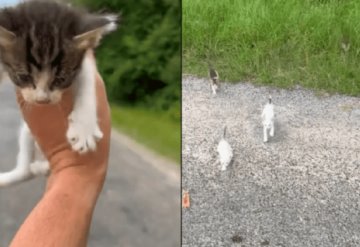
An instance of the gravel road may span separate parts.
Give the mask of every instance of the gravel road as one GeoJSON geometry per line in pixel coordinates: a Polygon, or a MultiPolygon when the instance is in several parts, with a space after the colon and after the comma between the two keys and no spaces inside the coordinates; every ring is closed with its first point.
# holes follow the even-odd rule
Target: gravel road
{"type": "Polygon", "coordinates": [[[208,80],[187,76],[183,76],[183,189],[190,192],[191,208],[183,209],[182,228],[183,246],[239,246],[243,247],[266,246],[298,247],[317,246],[339,246],[343,247],[360,246],[360,98],[317,93],[299,88],[288,90],[265,87],[257,87],[247,83],[228,84],[224,83],[218,95],[212,96],[208,80]],[[265,144],[262,141],[261,110],[271,93],[275,107],[275,137],[265,144]],[[225,124],[227,125],[227,138],[234,150],[235,159],[225,172],[220,172],[220,165],[217,161],[216,147],[225,124]]]}

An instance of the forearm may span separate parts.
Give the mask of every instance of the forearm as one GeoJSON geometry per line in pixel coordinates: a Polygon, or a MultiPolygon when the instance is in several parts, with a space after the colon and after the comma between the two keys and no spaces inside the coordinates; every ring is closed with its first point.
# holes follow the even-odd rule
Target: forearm
{"type": "Polygon", "coordinates": [[[43,197],[37,205],[32,211],[17,233],[10,246],[13,247],[30,247],[34,246],[43,247],[61,247],[65,246],[70,247],[85,247],[95,204],[103,184],[103,176],[90,177],[82,174],[82,167],[76,168],[65,169],[49,178],[49,185],[47,190],[43,197]]]}

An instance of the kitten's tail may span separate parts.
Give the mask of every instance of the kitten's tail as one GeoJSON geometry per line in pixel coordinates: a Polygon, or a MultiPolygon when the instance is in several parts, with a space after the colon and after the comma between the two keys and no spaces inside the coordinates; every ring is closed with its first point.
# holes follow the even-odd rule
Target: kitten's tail
{"type": "Polygon", "coordinates": [[[222,138],[225,139],[226,135],[227,126],[225,125],[223,129],[223,133],[222,138]]]}
{"type": "Polygon", "coordinates": [[[268,99],[269,104],[272,104],[272,99],[271,94],[268,99]]]}

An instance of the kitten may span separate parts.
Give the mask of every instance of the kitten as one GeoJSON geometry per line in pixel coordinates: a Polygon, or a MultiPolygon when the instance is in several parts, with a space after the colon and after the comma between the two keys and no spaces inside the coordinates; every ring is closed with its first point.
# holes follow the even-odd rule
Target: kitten
{"type": "Polygon", "coordinates": [[[226,134],[226,126],[225,126],[223,131],[223,135],[218,145],[217,149],[221,166],[221,170],[224,171],[226,170],[227,166],[231,163],[233,156],[233,151],[229,143],[225,140],[226,134]]]}
{"type": "MultiPolygon", "coordinates": [[[[103,135],[98,125],[96,110],[95,72],[96,68],[91,56],[91,51],[97,46],[104,35],[116,29],[116,15],[102,15],[90,14],[61,3],[51,1],[35,0],[21,3],[14,7],[5,8],[0,10],[0,51],[1,61],[9,77],[28,104],[56,104],[61,100],[63,91],[68,88],[74,91],[75,98],[73,110],[69,116],[69,125],[66,136],[73,150],[82,153],[95,150],[97,142],[103,135]]],[[[19,141],[19,150],[16,167],[12,171],[0,174],[0,187],[20,182],[40,174],[47,174],[50,166],[46,160],[34,160],[33,156],[38,148],[25,122],[21,126],[19,141]]]]}
{"type": "Polygon", "coordinates": [[[263,132],[263,141],[266,142],[268,141],[268,130],[271,137],[275,136],[274,135],[274,107],[273,105],[271,96],[269,96],[268,102],[265,106],[262,113],[261,118],[262,116],[263,132]]]}
{"type": "Polygon", "coordinates": [[[217,91],[219,87],[219,75],[217,71],[211,66],[209,66],[209,75],[211,82],[210,80],[211,84],[211,88],[214,96],[215,95],[217,94],[217,91]]]}

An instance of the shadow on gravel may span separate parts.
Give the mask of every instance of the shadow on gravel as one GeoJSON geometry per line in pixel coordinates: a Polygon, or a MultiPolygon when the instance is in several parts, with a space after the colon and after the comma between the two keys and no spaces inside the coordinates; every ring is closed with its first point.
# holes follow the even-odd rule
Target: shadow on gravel
{"type": "MultiPolygon", "coordinates": [[[[280,121],[276,120],[275,121],[275,133],[273,137],[269,137],[268,143],[265,144],[278,143],[285,141],[287,139],[288,133],[286,126],[281,123],[280,121]]],[[[254,126],[253,130],[255,139],[262,140],[263,136],[263,127],[259,124],[255,126],[254,126]]]]}

